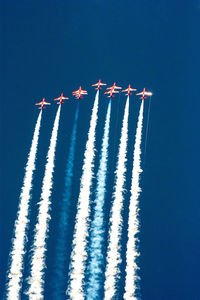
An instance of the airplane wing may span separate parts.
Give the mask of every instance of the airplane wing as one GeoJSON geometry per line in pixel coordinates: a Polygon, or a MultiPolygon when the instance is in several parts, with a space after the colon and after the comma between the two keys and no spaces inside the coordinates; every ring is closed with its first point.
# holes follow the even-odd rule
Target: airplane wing
{"type": "Polygon", "coordinates": [[[112,91],[108,91],[103,94],[108,94],[119,93],[119,91],[114,90],[112,91]]]}
{"type": "Polygon", "coordinates": [[[113,91],[111,92],[113,93],[118,93],[120,92],[115,90],[113,91]]]}
{"type": "Polygon", "coordinates": [[[102,83],[100,83],[100,85],[104,85],[104,86],[108,84],[102,83]]]}
{"type": "Polygon", "coordinates": [[[70,99],[67,97],[62,97],[62,99],[70,99]]]}
{"type": "Polygon", "coordinates": [[[98,86],[98,83],[94,84],[91,86],[98,86]]]}
{"type": "Polygon", "coordinates": [[[122,89],[122,87],[115,86],[115,88],[120,89],[122,89]]]}
{"type": "Polygon", "coordinates": [[[128,91],[128,89],[127,89],[123,90],[121,91],[124,92],[128,91]]]}
{"type": "Polygon", "coordinates": [[[130,91],[136,91],[137,89],[130,88],[130,91]]]}
{"type": "Polygon", "coordinates": [[[60,97],[54,99],[55,101],[60,100],[60,97]]]}
{"type": "Polygon", "coordinates": [[[152,92],[145,92],[145,95],[150,96],[152,96],[152,92]]]}
{"type": "Polygon", "coordinates": [[[52,105],[49,103],[44,101],[43,103],[46,105],[52,105]]]}
{"type": "Polygon", "coordinates": [[[143,92],[139,92],[141,93],[137,93],[136,95],[143,95],[143,92]]]}
{"type": "Polygon", "coordinates": [[[34,104],[36,105],[42,105],[42,102],[38,103],[34,104]]]}

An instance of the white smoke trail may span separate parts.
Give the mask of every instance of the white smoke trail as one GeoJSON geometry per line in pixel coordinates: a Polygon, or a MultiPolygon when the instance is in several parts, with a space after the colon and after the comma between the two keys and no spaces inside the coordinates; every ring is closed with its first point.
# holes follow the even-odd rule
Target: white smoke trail
{"type": "Polygon", "coordinates": [[[104,238],[104,225],[103,223],[104,213],[103,209],[106,189],[106,180],[107,166],[108,156],[109,136],[110,120],[111,106],[111,102],[109,102],[106,118],[101,153],[99,169],[97,175],[97,187],[96,196],[94,202],[94,216],[93,221],[91,225],[91,236],[90,255],[89,268],[88,266],[89,276],[89,282],[87,290],[87,299],[91,300],[92,299],[97,299],[99,294],[100,284],[102,274],[103,258],[102,250],[104,238]]]}
{"type": "Polygon", "coordinates": [[[69,152],[67,161],[65,181],[65,190],[62,201],[61,206],[60,218],[59,223],[59,229],[57,241],[55,257],[54,276],[53,283],[54,287],[53,294],[53,299],[61,299],[65,298],[65,286],[66,282],[65,278],[66,268],[66,262],[67,242],[68,220],[70,205],[71,192],[73,173],[75,153],[75,149],[77,133],[77,129],[79,110],[79,102],[76,109],[74,122],[71,139],[69,152]]]}
{"type": "Polygon", "coordinates": [[[122,220],[121,213],[123,205],[123,194],[125,178],[126,168],[126,160],[128,133],[128,126],[129,104],[129,96],[128,96],[126,104],[121,132],[121,136],[119,149],[117,166],[116,173],[116,177],[115,188],[113,198],[113,203],[111,212],[110,223],[109,239],[108,244],[107,259],[107,263],[106,267],[104,288],[105,290],[105,299],[116,299],[116,285],[117,279],[119,275],[119,265],[121,261],[120,250],[120,244],[122,225],[122,220]]]}
{"type": "Polygon", "coordinates": [[[41,122],[42,110],[39,114],[36,125],[33,138],[32,143],[25,170],[24,182],[20,196],[20,201],[17,216],[15,223],[14,233],[12,243],[12,249],[9,255],[9,266],[7,284],[6,298],[10,300],[20,299],[21,282],[23,274],[22,273],[23,269],[24,255],[26,251],[25,247],[27,236],[27,232],[29,221],[29,204],[31,196],[33,173],[35,169],[35,163],[37,151],[38,141],[41,122]]]}
{"type": "Polygon", "coordinates": [[[47,156],[47,162],[45,168],[45,172],[43,180],[41,197],[41,201],[39,203],[39,211],[38,216],[37,223],[35,227],[35,233],[33,247],[33,255],[31,259],[31,274],[29,280],[29,284],[30,286],[27,292],[29,299],[36,300],[43,299],[43,292],[45,259],[46,245],[46,241],[48,230],[48,226],[50,218],[49,210],[51,202],[50,203],[51,189],[53,184],[52,180],[54,168],[54,162],[55,152],[59,122],[61,106],[60,104],[59,106],[54,123],[53,128],[50,144],[47,156]]]}
{"type": "Polygon", "coordinates": [[[99,89],[96,94],[95,100],[90,123],[90,128],[88,134],[88,139],[86,145],[86,149],[84,154],[83,171],[81,179],[80,188],[80,192],[78,200],[77,211],[74,234],[73,239],[73,248],[71,256],[70,274],[69,275],[70,279],[69,286],[67,292],[71,299],[78,300],[84,299],[83,284],[84,275],[85,269],[85,262],[87,258],[87,254],[86,250],[88,233],[88,220],[90,213],[90,191],[92,183],[93,171],[93,165],[95,154],[95,132],[97,121],[98,104],[99,96],[99,89]]]}
{"type": "Polygon", "coordinates": [[[138,278],[137,271],[139,268],[136,261],[139,254],[137,245],[138,241],[137,235],[139,231],[139,203],[138,199],[140,194],[141,189],[139,186],[139,178],[141,171],[142,173],[141,166],[141,161],[140,157],[141,153],[142,124],[143,120],[143,108],[144,104],[143,100],[141,104],[138,121],[137,127],[135,144],[134,149],[134,154],[132,175],[131,194],[129,209],[128,230],[128,238],[126,256],[126,271],[125,288],[124,299],[128,300],[131,299],[138,300],[137,296],[135,294],[137,289],[138,283],[138,278]]]}

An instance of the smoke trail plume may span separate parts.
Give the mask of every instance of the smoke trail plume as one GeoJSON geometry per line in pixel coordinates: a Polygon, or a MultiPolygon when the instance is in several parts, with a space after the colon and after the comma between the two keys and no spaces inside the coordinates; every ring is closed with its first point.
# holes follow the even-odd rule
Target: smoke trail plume
{"type": "Polygon", "coordinates": [[[104,238],[104,225],[103,223],[104,213],[103,209],[106,189],[106,180],[107,166],[108,156],[109,136],[110,120],[111,106],[111,102],[109,102],[106,118],[104,130],[104,135],[103,137],[101,153],[99,169],[97,175],[97,185],[96,196],[94,202],[94,216],[93,221],[91,225],[91,237],[90,254],[89,269],[88,267],[89,275],[89,282],[87,290],[87,298],[90,300],[98,298],[101,281],[103,261],[103,257],[102,250],[104,238]]]}
{"type": "Polygon", "coordinates": [[[33,172],[35,169],[35,163],[37,151],[38,141],[41,122],[42,110],[39,114],[36,125],[33,138],[32,143],[25,170],[24,182],[20,196],[19,208],[18,209],[17,218],[15,222],[15,226],[11,249],[12,249],[9,255],[9,269],[7,273],[8,274],[6,296],[7,299],[11,300],[20,298],[21,283],[22,277],[24,257],[26,251],[25,247],[27,236],[27,231],[29,223],[29,204],[31,196],[32,184],[33,172]]]}
{"type": "Polygon", "coordinates": [[[97,121],[98,104],[99,96],[99,89],[96,95],[91,117],[90,126],[88,134],[88,139],[86,145],[86,149],[84,154],[83,171],[81,179],[80,188],[80,192],[78,200],[76,220],[75,221],[75,227],[73,239],[73,248],[71,256],[70,274],[69,275],[70,279],[69,286],[67,292],[71,299],[78,300],[84,299],[83,284],[85,268],[85,262],[87,258],[87,254],[86,250],[88,233],[88,220],[90,213],[90,191],[92,183],[93,171],[93,163],[95,155],[95,132],[97,121]]]}
{"type": "Polygon", "coordinates": [[[70,145],[69,153],[67,161],[65,181],[65,189],[61,205],[61,211],[60,216],[58,236],[56,248],[56,258],[54,269],[54,289],[53,293],[54,295],[53,299],[65,299],[65,283],[66,262],[67,242],[66,238],[68,229],[68,218],[70,202],[71,195],[71,191],[73,172],[74,165],[75,149],[77,134],[77,127],[79,111],[79,102],[76,109],[76,110],[74,123],[72,133],[70,145]]]}
{"type": "Polygon", "coordinates": [[[117,166],[116,173],[116,179],[113,198],[113,203],[111,212],[109,238],[108,242],[107,261],[105,276],[105,281],[104,285],[105,293],[105,299],[116,299],[116,285],[119,274],[119,265],[121,261],[120,248],[120,243],[122,227],[122,222],[121,211],[123,207],[123,194],[125,178],[126,168],[126,160],[128,133],[128,126],[129,104],[129,96],[128,96],[125,108],[123,123],[121,131],[121,136],[119,149],[117,166]]]}
{"type": "Polygon", "coordinates": [[[139,231],[139,203],[138,199],[140,194],[139,179],[140,173],[142,172],[141,167],[141,161],[140,157],[141,153],[142,124],[143,120],[143,108],[144,104],[143,100],[141,104],[138,121],[136,135],[134,150],[133,167],[132,174],[131,195],[129,208],[128,231],[128,238],[126,256],[126,269],[125,290],[124,299],[133,299],[137,300],[136,293],[138,282],[139,277],[137,275],[137,271],[139,267],[137,265],[137,258],[139,254],[137,245],[138,241],[137,235],[139,231]]]}
{"type": "Polygon", "coordinates": [[[30,286],[27,292],[29,299],[33,300],[37,299],[38,300],[43,299],[43,292],[45,259],[46,246],[46,242],[50,217],[49,211],[51,202],[50,201],[51,191],[53,182],[52,180],[54,168],[54,161],[56,144],[57,140],[57,136],[59,124],[61,105],[59,106],[54,123],[51,137],[50,144],[47,156],[47,162],[45,168],[45,172],[43,180],[41,197],[41,201],[39,203],[39,211],[38,216],[37,223],[35,227],[35,233],[33,247],[33,255],[31,259],[31,274],[29,280],[29,284],[30,286]]]}

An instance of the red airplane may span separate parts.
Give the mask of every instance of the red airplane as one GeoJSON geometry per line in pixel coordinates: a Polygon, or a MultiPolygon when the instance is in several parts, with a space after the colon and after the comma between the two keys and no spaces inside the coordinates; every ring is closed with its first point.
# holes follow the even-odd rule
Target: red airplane
{"type": "Polygon", "coordinates": [[[104,86],[108,84],[102,83],[101,84],[101,79],[99,79],[98,83],[91,85],[93,86],[97,86],[95,89],[97,90],[102,89],[101,86],[104,86]]]}
{"type": "Polygon", "coordinates": [[[122,92],[126,92],[128,93],[124,95],[132,95],[131,91],[136,91],[136,89],[131,88],[131,85],[129,84],[128,88],[124,90],[122,90],[122,92]]]}
{"type": "Polygon", "coordinates": [[[141,99],[145,99],[148,98],[144,96],[152,96],[152,92],[147,92],[145,88],[144,88],[142,92],[135,94],[138,95],[143,95],[139,98],[141,99]]]}
{"type": "Polygon", "coordinates": [[[42,98],[44,99],[40,102],[35,104],[36,105],[42,105],[38,108],[41,109],[47,108],[43,106],[46,105],[50,105],[50,103],[46,102],[45,103],[45,98],[42,98]]]}
{"type": "Polygon", "coordinates": [[[116,85],[115,81],[112,87],[108,87],[107,90],[116,89],[123,89],[120,87],[116,86],[116,85]]]}
{"type": "Polygon", "coordinates": [[[68,99],[70,98],[66,97],[63,97],[63,93],[61,93],[61,96],[57,98],[53,99],[56,101],[58,100],[60,101],[56,103],[58,104],[65,103],[61,100],[68,99]]]}
{"type": "Polygon", "coordinates": [[[110,90],[104,93],[105,94],[111,94],[107,97],[114,97],[113,93],[114,94],[115,93],[119,93],[119,91],[114,90],[117,89],[123,89],[120,87],[116,86],[116,83],[114,82],[113,86],[106,89],[108,90],[110,90]]]}
{"type": "Polygon", "coordinates": [[[72,95],[75,96],[76,99],[80,99],[83,98],[82,95],[87,95],[88,94],[87,91],[83,90],[82,91],[81,85],[78,90],[72,92],[72,95]]]}
{"type": "Polygon", "coordinates": [[[112,89],[104,93],[105,94],[111,94],[107,97],[111,97],[110,98],[115,96],[112,94],[116,93],[119,93],[119,91],[116,91],[113,86],[112,89]]]}

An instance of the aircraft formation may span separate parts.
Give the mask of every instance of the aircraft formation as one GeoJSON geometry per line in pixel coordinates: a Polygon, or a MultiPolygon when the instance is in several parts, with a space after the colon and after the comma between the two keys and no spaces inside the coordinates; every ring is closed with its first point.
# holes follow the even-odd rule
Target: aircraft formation
{"type": "MultiPolygon", "coordinates": [[[[116,83],[114,82],[113,86],[107,88],[106,90],[107,90],[104,94],[108,95],[108,98],[113,98],[115,93],[119,93],[121,89],[123,93],[127,93],[124,95],[132,95],[132,92],[137,90],[135,88],[131,88],[131,85],[129,84],[128,88],[124,90],[123,91],[122,88],[123,87],[116,86],[116,83]]],[[[72,92],[72,94],[75,98],[76,99],[82,99],[84,95],[88,95],[87,91],[82,89],[81,85],[78,90],[72,92]]],[[[146,99],[148,95],[149,96],[152,96],[152,92],[146,91],[145,87],[142,92],[135,94],[141,96],[139,99],[146,99]]],[[[100,78],[99,81],[91,86],[94,86],[96,90],[99,90],[103,88],[100,86],[105,86],[108,84],[100,82],[102,81],[101,80],[100,78]]],[[[54,99],[54,101],[58,101],[57,104],[61,104],[65,102],[62,101],[65,100],[69,99],[68,97],[64,97],[62,92],[61,95],[61,96],[57,98],[54,99]]],[[[50,103],[46,102],[44,97],[43,100],[41,102],[34,104],[36,105],[40,105],[39,109],[43,109],[47,108],[43,105],[50,105],[50,103]]]]}
{"type": "MultiPolygon", "coordinates": [[[[100,80],[91,86],[97,91],[93,105],[85,148],[78,198],[74,209],[75,213],[73,237],[71,251],[67,251],[68,245],[66,240],[69,229],[68,222],[71,206],[70,202],[72,195],[71,190],[75,165],[75,151],[77,140],[77,130],[79,106],[76,106],[66,168],[65,182],[58,224],[58,237],[56,241],[54,269],[52,292],[55,296],[50,299],[66,298],[66,294],[71,300],[84,299],[96,299],[104,289],[105,299],[117,299],[118,289],[118,284],[121,274],[121,268],[120,263],[124,254],[126,265],[125,272],[124,299],[137,299],[133,296],[137,293],[139,276],[137,276],[138,265],[137,260],[140,254],[138,246],[138,235],[140,228],[139,214],[140,176],[142,169],[141,165],[143,116],[144,108],[144,99],[153,94],[149,91],[143,90],[137,94],[141,100],[137,122],[134,149],[132,153],[132,174],[129,204],[126,253],[122,254],[121,249],[123,218],[122,212],[125,200],[124,193],[127,171],[130,164],[127,164],[129,147],[129,96],[137,91],[129,84],[127,88],[123,89],[115,83],[106,89],[104,93],[110,100],[122,91],[126,96],[124,111],[121,126],[121,137],[119,141],[118,150],[114,147],[112,153],[109,149],[112,117],[111,113],[112,101],[108,101],[107,109],[103,130],[98,169],[95,168],[97,147],[96,142],[97,133],[96,129],[98,124],[99,90],[108,85],[100,80]],[[109,158],[112,154],[111,161],[114,167],[112,158],[116,153],[115,179],[113,183],[113,191],[110,211],[109,230],[106,234],[105,221],[105,212],[107,185],[107,179],[109,172],[109,158]],[[104,254],[104,241],[108,242],[107,252],[104,254]],[[94,177],[96,181],[96,190],[92,189],[94,177]],[[65,263],[69,260],[69,271],[65,263]]],[[[31,249],[27,248],[26,243],[29,239],[28,231],[29,227],[31,207],[31,196],[34,186],[33,179],[36,163],[42,115],[42,111],[46,106],[51,104],[44,99],[36,104],[40,110],[37,118],[30,150],[27,161],[24,178],[19,201],[19,207],[16,219],[9,258],[9,263],[6,282],[6,299],[19,299],[23,291],[31,299],[43,299],[45,286],[44,284],[46,257],[51,215],[52,190],[54,178],[56,147],[59,131],[59,123],[62,103],[69,99],[62,94],[53,100],[59,104],[53,125],[42,182],[40,200],[38,204],[38,211],[33,233],[30,241],[31,249]],[[26,256],[29,275],[26,282],[24,265],[26,264],[26,256]],[[31,250],[31,255],[27,254],[31,250]]],[[[78,90],[71,92],[75,99],[81,99],[89,93],[80,86],[78,90]]],[[[115,135],[112,139],[115,143],[115,135]]],[[[150,110],[150,101],[148,115],[150,110]]]]}

